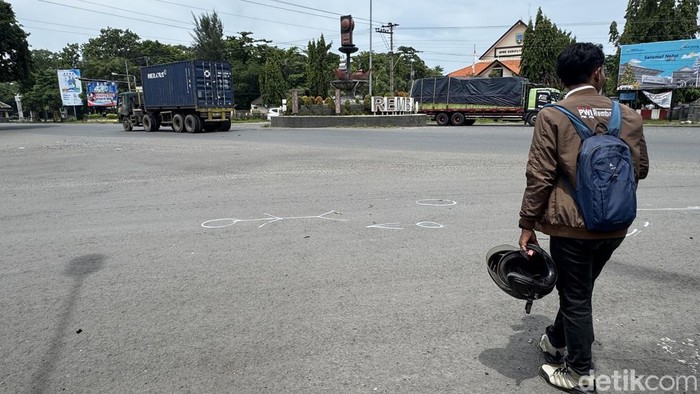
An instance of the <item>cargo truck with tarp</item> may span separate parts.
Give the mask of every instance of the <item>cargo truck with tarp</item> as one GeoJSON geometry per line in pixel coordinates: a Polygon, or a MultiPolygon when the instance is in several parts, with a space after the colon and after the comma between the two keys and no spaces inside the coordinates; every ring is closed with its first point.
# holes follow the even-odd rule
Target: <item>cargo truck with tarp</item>
{"type": "Polygon", "coordinates": [[[415,80],[411,89],[411,96],[417,105],[417,112],[426,114],[440,126],[451,125],[473,125],[477,119],[483,118],[510,121],[522,121],[534,126],[537,114],[545,105],[559,99],[560,91],[553,88],[535,86],[526,79],[521,77],[475,78],[438,77],[415,80]]]}
{"type": "Polygon", "coordinates": [[[231,126],[231,116],[234,111],[232,70],[229,63],[223,62],[196,60],[191,60],[141,67],[142,88],[134,92],[126,92],[119,95],[118,116],[124,130],[129,131],[138,126],[143,126],[145,131],[159,130],[161,126],[170,126],[174,132],[229,131],[231,126]]]}

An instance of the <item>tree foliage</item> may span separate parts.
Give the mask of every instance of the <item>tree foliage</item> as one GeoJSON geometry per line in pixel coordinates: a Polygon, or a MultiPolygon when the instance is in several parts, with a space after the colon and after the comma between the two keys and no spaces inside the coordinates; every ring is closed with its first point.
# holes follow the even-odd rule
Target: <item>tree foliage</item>
{"type": "Polygon", "coordinates": [[[560,52],[567,46],[576,41],[571,34],[560,29],[545,16],[539,7],[536,17],[534,25],[530,19],[524,34],[524,39],[520,69],[520,75],[527,78],[531,81],[537,83],[541,83],[550,86],[560,86],[560,82],[556,72],[556,60],[560,52]]]}
{"type": "Polygon", "coordinates": [[[28,35],[17,21],[11,5],[3,0],[0,0],[0,82],[13,82],[28,83],[30,78],[31,54],[27,40],[28,35]]]}
{"type": "Polygon", "coordinates": [[[276,106],[281,105],[282,101],[287,95],[288,87],[283,74],[282,60],[282,55],[278,53],[273,53],[272,55],[268,56],[260,74],[260,86],[261,96],[265,104],[276,106]]]}
{"type": "Polygon", "coordinates": [[[212,14],[205,13],[198,17],[193,14],[194,24],[194,30],[191,35],[194,41],[193,46],[193,51],[196,58],[217,61],[224,61],[226,58],[226,49],[224,43],[224,30],[222,21],[219,18],[215,10],[212,14]]]}
{"type": "Polygon", "coordinates": [[[698,31],[697,17],[700,0],[629,0],[627,6],[625,14],[625,25],[622,33],[618,33],[618,24],[614,21],[610,24],[609,42],[618,48],[616,53],[606,64],[608,79],[605,90],[608,95],[615,95],[618,84],[627,84],[623,81],[629,81],[631,70],[619,70],[620,53],[619,46],[640,43],[693,39],[697,37],[698,31]]]}
{"type": "MultiPolygon", "coordinates": [[[[626,24],[618,42],[613,42],[611,36],[611,42],[622,45],[641,43],[687,39],[696,38],[698,31],[697,19],[699,0],[629,0],[625,15],[626,24]]],[[[617,23],[613,21],[615,29],[617,31],[617,23]]]]}
{"type": "Polygon", "coordinates": [[[331,44],[326,44],[324,36],[322,34],[318,41],[313,40],[308,43],[306,55],[307,55],[306,73],[307,79],[307,88],[310,96],[320,96],[327,97],[331,86],[330,82],[334,79],[334,70],[340,62],[340,56],[330,52],[331,44]]]}

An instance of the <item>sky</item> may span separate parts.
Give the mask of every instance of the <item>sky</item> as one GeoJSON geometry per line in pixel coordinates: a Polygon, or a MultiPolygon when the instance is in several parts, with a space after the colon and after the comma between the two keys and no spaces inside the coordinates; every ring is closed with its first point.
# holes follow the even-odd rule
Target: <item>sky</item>
{"type": "Polygon", "coordinates": [[[253,38],[271,40],[270,45],[286,49],[294,46],[304,49],[309,41],[319,39],[322,33],[327,43],[332,42],[332,50],[340,55],[340,15],[352,15],[355,21],[353,40],[360,51],[370,51],[370,35],[372,53],[388,53],[393,42],[394,51],[400,46],[413,47],[429,67],[441,66],[447,74],[474,62],[474,52],[479,57],[512,26],[519,20],[526,22],[535,18],[538,8],[561,29],[571,33],[579,43],[585,41],[603,44],[606,54],[614,54],[614,49],[608,42],[609,23],[616,21],[621,34],[625,22],[624,17],[627,0],[589,0],[584,2],[565,0],[521,1],[517,0],[444,0],[438,1],[396,0],[326,1],[308,0],[125,0],[108,2],[95,0],[4,0],[11,4],[18,21],[29,34],[30,49],[46,49],[56,53],[70,43],[82,44],[99,35],[100,29],[109,27],[132,31],[144,39],[157,40],[163,43],[188,45],[192,44],[193,17],[216,11],[223,23],[225,35],[238,37],[240,32],[252,32],[253,38]],[[388,30],[388,24],[395,24],[394,34],[378,33],[376,29],[388,30]]]}

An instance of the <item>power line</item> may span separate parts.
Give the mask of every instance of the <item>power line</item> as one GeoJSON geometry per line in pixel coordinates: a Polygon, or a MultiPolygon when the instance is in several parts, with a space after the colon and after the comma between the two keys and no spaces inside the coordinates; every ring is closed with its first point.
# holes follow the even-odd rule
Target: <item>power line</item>
{"type": "Polygon", "coordinates": [[[118,15],[111,13],[101,11],[93,10],[75,6],[63,4],[47,0],[38,0],[38,1],[46,3],[79,10],[115,17],[128,19],[130,20],[134,20],[151,24],[166,26],[171,28],[175,28],[185,30],[191,30],[191,28],[187,28],[164,23],[157,22],[152,20],[148,20],[118,15]]]}
{"type": "MultiPolygon", "coordinates": [[[[249,19],[273,23],[295,27],[300,27],[310,29],[316,29],[316,27],[305,25],[301,25],[284,22],[254,17],[237,14],[221,11],[215,11],[219,14],[232,16],[249,19]]],[[[209,12],[209,9],[198,7],[196,7],[171,1],[163,0],[156,0],[156,1],[168,4],[174,5],[191,9],[195,9],[209,12]]]]}

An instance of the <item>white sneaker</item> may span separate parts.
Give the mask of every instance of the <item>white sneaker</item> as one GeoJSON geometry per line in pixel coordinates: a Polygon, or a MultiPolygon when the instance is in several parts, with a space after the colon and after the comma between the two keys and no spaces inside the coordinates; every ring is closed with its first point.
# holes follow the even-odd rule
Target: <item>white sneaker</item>
{"type": "Polygon", "coordinates": [[[564,354],[567,348],[557,348],[553,346],[549,340],[548,336],[545,332],[542,336],[539,342],[539,347],[545,356],[546,362],[549,364],[564,364],[564,354]]]}
{"type": "Polygon", "coordinates": [[[597,393],[595,383],[595,379],[593,375],[581,375],[577,373],[565,366],[548,364],[545,364],[540,367],[539,375],[549,384],[561,390],[571,393],[579,394],[590,393],[597,393]]]}

